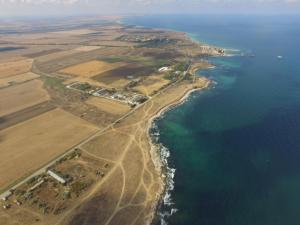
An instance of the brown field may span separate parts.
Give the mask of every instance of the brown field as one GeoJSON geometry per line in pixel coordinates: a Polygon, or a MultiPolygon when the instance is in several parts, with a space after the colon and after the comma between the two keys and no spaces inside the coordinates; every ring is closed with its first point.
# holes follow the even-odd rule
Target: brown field
{"type": "Polygon", "coordinates": [[[49,97],[47,92],[43,89],[43,85],[42,81],[38,80],[32,80],[32,81],[6,88],[0,90],[0,117],[7,115],[32,106],[49,100],[49,97]]]}
{"type": "Polygon", "coordinates": [[[134,88],[137,91],[142,93],[146,95],[152,95],[154,92],[159,90],[170,83],[170,80],[167,80],[162,77],[164,76],[151,76],[142,81],[139,85],[134,88]]]}
{"type": "Polygon", "coordinates": [[[26,73],[13,76],[6,77],[2,78],[0,78],[0,88],[6,87],[11,85],[14,84],[22,83],[27,81],[32,80],[36,78],[39,78],[40,76],[36,74],[31,72],[28,72],[26,73]]]}
{"type": "Polygon", "coordinates": [[[78,51],[74,50],[66,50],[64,51],[58,51],[44,55],[39,56],[37,59],[39,63],[43,63],[54,60],[61,59],[65,57],[71,56],[72,55],[78,53],[78,51]]]}
{"type": "Polygon", "coordinates": [[[72,75],[75,75],[85,77],[92,77],[105,72],[108,71],[112,70],[121,66],[125,64],[121,63],[107,63],[102,61],[94,60],[88,62],[79,64],[74,66],[68,67],[60,71],[60,72],[72,75]]]}
{"type": "Polygon", "coordinates": [[[51,54],[62,51],[61,49],[55,49],[57,48],[53,49],[52,49],[40,51],[35,51],[32,53],[30,53],[23,56],[27,57],[32,58],[40,57],[42,56],[51,54]]]}
{"type": "Polygon", "coordinates": [[[8,115],[0,117],[0,130],[2,130],[19,123],[27,120],[44,113],[54,109],[56,107],[49,102],[43,102],[43,103],[32,106],[8,115]]]}
{"type": "Polygon", "coordinates": [[[122,115],[128,112],[131,108],[127,104],[120,102],[99,97],[90,97],[87,101],[87,103],[97,107],[99,109],[107,113],[118,115],[122,115]]]}
{"type": "Polygon", "coordinates": [[[24,59],[26,60],[14,61],[2,63],[0,65],[0,78],[2,78],[24,73],[29,72],[29,71],[31,68],[33,60],[31,59],[24,59]]]}
{"type": "Polygon", "coordinates": [[[86,83],[88,83],[92,85],[99,86],[103,87],[110,88],[110,86],[104,83],[102,83],[92,79],[84,77],[73,77],[75,78],[68,79],[64,81],[64,84],[67,85],[77,82],[86,83]]]}
{"type": "Polygon", "coordinates": [[[82,52],[87,52],[99,49],[100,48],[102,47],[99,46],[83,46],[79,47],[75,49],[74,50],[82,52]]]}
{"type": "MultiPolygon", "coordinates": [[[[138,43],[126,42],[118,41],[114,41],[108,40],[110,41],[104,40],[97,40],[99,39],[91,41],[90,40],[89,44],[94,45],[106,46],[115,47],[130,47],[139,45],[138,43]]],[[[109,37],[112,38],[117,38],[120,36],[118,35],[114,37],[109,37]]],[[[106,37],[102,38],[104,39],[108,38],[106,37]]]]}
{"type": "Polygon", "coordinates": [[[96,32],[94,31],[96,30],[88,29],[76,29],[72,30],[58,31],[53,32],[49,32],[50,34],[61,35],[82,35],[92,33],[96,32]]]}
{"type": "Polygon", "coordinates": [[[1,179],[0,184],[0,189],[2,189],[9,184],[41,167],[49,161],[67,150],[77,144],[82,140],[93,134],[98,128],[77,117],[60,109],[56,109],[51,111],[7,129],[0,131],[0,152],[1,156],[0,165],[0,175],[1,179]]]}
{"type": "Polygon", "coordinates": [[[11,62],[21,61],[24,60],[28,60],[28,58],[21,55],[17,55],[15,54],[11,56],[11,55],[4,54],[0,54],[0,65],[3,64],[11,62]]]}
{"type": "Polygon", "coordinates": [[[140,66],[135,64],[129,64],[101,73],[96,76],[95,76],[92,78],[96,80],[107,84],[110,84],[117,81],[121,79],[125,79],[129,76],[137,77],[146,76],[152,73],[153,72],[153,68],[151,67],[140,66]]]}

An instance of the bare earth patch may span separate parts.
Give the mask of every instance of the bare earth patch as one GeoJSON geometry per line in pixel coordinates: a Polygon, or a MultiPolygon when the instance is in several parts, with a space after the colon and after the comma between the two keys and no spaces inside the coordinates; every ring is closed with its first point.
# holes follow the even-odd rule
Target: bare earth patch
{"type": "Polygon", "coordinates": [[[74,75],[86,77],[92,77],[105,72],[119,67],[123,65],[122,63],[107,63],[102,61],[94,60],[84,63],[83,63],[69,67],[66,68],[60,71],[60,72],[72,75],[74,75]]]}
{"type": "Polygon", "coordinates": [[[0,78],[12,76],[28,72],[31,68],[33,60],[31,59],[24,59],[26,60],[14,61],[2,63],[0,65],[0,78]]]}
{"type": "Polygon", "coordinates": [[[6,88],[0,90],[0,117],[7,115],[32,106],[49,100],[49,97],[47,92],[43,89],[43,85],[42,81],[38,80],[32,80],[32,81],[6,88]]]}
{"type": "Polygon", "coordinates": [[[120,153],[124,147],[128,142],[128,137],[126,134],[120,133],[113,131],[112,131],[95,138],[84,145],[83,148],[84,149],[89,153],[101,158],[106,159],[111,161],[115,161],[119,159],[120,157],[120,153]],[[114,143],[113,145],[111,144],[114,143]]]}
{"type": "Polygon", "coordinates": [[[170,80],[168,80],[164,79],[162,75],[158,76],[154,76],[148,77],[138,85],[134,88],[137,91],[142,93],[146,95],[151,95],[155,92],[158,91],[170,83],[170,80]]]}
{"type": "Polygon", "coordinates": [[[97,127],[71,114],[59,109],[56,109],[4,130],[0,131],[0,151],[1,155],[0,164],[0,189],[1,189],[27,174],[29,174],[51,160],[69,149],[97,131],[97,127]],[[27,135],[29,132],[30,136],[27,135]]]}
{"type": "Polygon", "coordinates": [[[83,46],[79,47],[75,49],[74,50],[82,52],[87,52],[99,49],[100,48],[102,47],[99,46],[83,46]]]}
{"type": "Polygon", "coordinates": [[[91,29],[73,29],[73,30],[57,31],[53,32],[49,32],[50,34],[63,35],[82,35],[92,33],[96,32],[95,31],[91,29]]]}
{"type": "Polygon", "coordinates": [[[6,87],[11,85],[14,84],[22,83],[27,81],[32,80],[36,78],[39,78],[40,76],[36,74],[31,72],[28,72],[26,73],[13,76],[6,77],[2,78],[0,78],[0,88],[6,87]]]}
{"type": "Polygon", "coordinates": [[[99,97],[90,97],[87,101],[87,103],[97,107],[99,109],[104,112],[118,115],[122,115],[126,113],[131,109],[127,104],[120,102],[99,97]]]}

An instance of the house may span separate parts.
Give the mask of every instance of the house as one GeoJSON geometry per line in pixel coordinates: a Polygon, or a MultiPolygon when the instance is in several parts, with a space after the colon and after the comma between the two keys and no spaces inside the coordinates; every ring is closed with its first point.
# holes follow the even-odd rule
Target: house
{"type": "Polygon", "coordinates": [[[66,184],[67,183],[66,179],[65,179],[60,175],[50,170],[48,170],[47,174],[56,180],[60,183],[62,184],[66,184]]]}

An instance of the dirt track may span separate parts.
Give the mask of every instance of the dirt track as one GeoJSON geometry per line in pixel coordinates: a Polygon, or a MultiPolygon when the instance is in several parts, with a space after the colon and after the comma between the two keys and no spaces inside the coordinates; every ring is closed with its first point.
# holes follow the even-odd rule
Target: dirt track
{"type": "MultiPolygon", "coordinates": [[[[111,161],[114,166],[104,178],[94,186],[92,190],[79,202],[71,208],[64,215],[55,225],[92,225],[96,224],[107,225],[143,225],[150,221],[153,216],[154,209],[163,187],[158,166],[156,167],[158,158],[155,152],[151,150],[148,134],[149,120],[165,106],[176,102],[181,99],[186,92],[192,89],[192,84],[184,83],[170,88],[157,97],[150,100],[140,108],[132,113],[125,119],[116,124],[111,128],[103,132],[80,146],[83,151],[94,157],[111,161]],[[109,149],[109,146],[117,145],[116,150],[109,149]],[[101,145],[105,140],[111,145],[101,145]],[[113,155],[106,155],[108,151],[113,155]]],[[[208,84],[204,80],[201,86],[205,87],[208,84]]]]}
{"type": "Polygon", "coordinates": [[[6,129],[0,131],[0,152],[2,159],[0,165],[0,175],[1,179],[0,184],[0,189],[3,189],[8,186],[14,181],[27,176],[34,172],[52,159],[65,152],[66,150],[71,148],[82,140],[90,136],[98,130],[97,127],[75,116],[60,109],[55,109],[6,129]],[[29,132],[30,136],[27,135],[29,132]]]}

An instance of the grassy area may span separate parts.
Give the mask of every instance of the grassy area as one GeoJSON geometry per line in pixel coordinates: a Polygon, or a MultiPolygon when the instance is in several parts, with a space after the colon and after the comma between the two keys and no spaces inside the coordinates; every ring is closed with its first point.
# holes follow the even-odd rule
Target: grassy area
{"type": "Polygon", "coordinates": [[[51,88],[56,89],[62,91],[66,89],[63,83],[61,82],[64,82],[60,79],[55,77],[47,77],[49,76],[41,78],[43,79],[45,85],[51,88]]]}
{"type": "Polygon", "coordinates": [[[174,81],[178,79],[180,79],[178,78],[182,75],[181,74],[177,74],[173,72],[175,71],[168,71],[164,76],[165,79],[169,80],[174,81]]]}
{"type": "Polygon", "coordinates": [[[149,41],[143,42],[143,44],[138,47],[141,47],[155,48],[159,47],[172,44],[176,44],[176,40],[172,40],[165,38],[156,38],[158,39],[154,39],[149,41]]]}
{"type": "Polygon", "coordinates": [[[177,63],[174,68],[175,71],[182,71],[182,72],[187,70],[189,65],[187,62],[179,62],[181,63],[177,63]]]}

